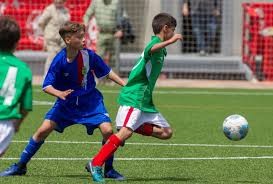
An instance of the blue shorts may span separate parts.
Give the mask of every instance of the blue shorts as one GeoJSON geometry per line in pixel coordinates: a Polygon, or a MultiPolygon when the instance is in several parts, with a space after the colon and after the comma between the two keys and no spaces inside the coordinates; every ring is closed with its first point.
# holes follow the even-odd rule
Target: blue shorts
{"type": "Polygon", "coordinates": [[[95,129],[102,123],[107,122],[111,123],[111,120],[102,100],[101,100],[94,102],[92,106],[84,105],[76,105],[73,103],[69,104],[69,102],[65,104],[58,103],[58,101],[55,103],[53,107],[49,110],[45,116],[45,119],[51,120],[55,122],[58,126],[54,129],[61,133],[65,130],[64,129],[72,125],[79,124],[81,124],[85,126],[87,130],[87,134],[92,135],[94,130],[95,129]]]}

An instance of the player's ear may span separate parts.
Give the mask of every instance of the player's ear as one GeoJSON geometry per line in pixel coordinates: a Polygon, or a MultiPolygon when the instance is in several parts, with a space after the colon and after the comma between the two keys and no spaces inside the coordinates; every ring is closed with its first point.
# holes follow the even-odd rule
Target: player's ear
{"type": "Polygon", "coordinates": [[[164,33],[165,32],[168,30],[168,26],[166,25],[164,25],[162,29],[164,33]]]}
{"type": "Polygon", "coordinates": [[[65,36],[64,41],[66,44],[69,44],[71,40],[70,37],[71,36],[65,36]]]}

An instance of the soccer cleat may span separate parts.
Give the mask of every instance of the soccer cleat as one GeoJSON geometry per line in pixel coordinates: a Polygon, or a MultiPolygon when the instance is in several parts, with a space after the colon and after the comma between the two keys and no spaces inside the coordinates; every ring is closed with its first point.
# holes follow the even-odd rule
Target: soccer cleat
{"type": "Polygon", "coordinates": [[[90,172],[94,182],[101,183],[105,183],[105,181],[103,177],[102,168],[103,167],[96,166],[98,167],[93,167],[91,162],[90,162],[88,163],[87,163],[86,167],[85,167],[88,172],[90,172]]]}
{"type": "Polygon", "coordinates": [[[16,163],[12,165],[4,171],[0,173],[0,177],[9,176],[20,175],[18,176],[25,175],[27,171],[27,169],[26,167],[22,167],[24,168],[19,167],[16,163]]]}
{"type": "Polygon", "coordinates": [[[112,169],[104,173],[105,178],[109,178],[117,180],[125,180],[125,177],[118,172],[114,169],[112,169]]]}

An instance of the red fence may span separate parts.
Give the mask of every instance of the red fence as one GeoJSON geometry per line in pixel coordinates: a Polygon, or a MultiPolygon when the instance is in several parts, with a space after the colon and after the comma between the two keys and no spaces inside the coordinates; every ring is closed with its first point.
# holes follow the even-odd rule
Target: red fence
{"type": "MultiPolygon", "coordinates": [[[[21,37],[17,50],[43,50],[43,38],[42,33],[38,26],[38,19],[41,14],[43,10],[48,4],[52,3],[52,0],[0,0],[0,14],[8,15],[16,19],[20,25],[21,31],[21,37]]],[[[70,12],[71,18],[72,21],[76,21],[81,22],[84,14],[88,6],[89,6],[90,0],[67,0],[66,5],[70,12]]]]}
{"type": "Polygon", "coordinates": [[[243,61],[248,64],[256,76],[260,80],[273,80],[273,36],[265,36],[261,33],[268,28],[273,27],[273,3],[243,3],[243,24],[242,57],[243,61]]]}

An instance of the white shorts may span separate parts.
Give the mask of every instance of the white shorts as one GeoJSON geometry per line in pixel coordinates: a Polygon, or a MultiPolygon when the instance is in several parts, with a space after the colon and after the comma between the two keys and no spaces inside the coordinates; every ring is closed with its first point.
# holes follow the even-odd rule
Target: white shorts
{"type": "Polygon", "coordinates": [[[2,121],[1,119],[0,124],[0,155],[4,153],[10,144],[13,136],[15,132],[14,125],[12,121],[2,121]]]}
{"type": "Polygon", "coordinates": [[[116,117],[116,128],[119,129],[122,127],[126,127],[130,128],[134,131],[143,124],[146,123],[153,124],[163,128],[171,127],[170,126],[166,120],[162,115],[161,113],[147,113],[140,110],[136,108],[128,106],[120,106],[116,117]]]}

